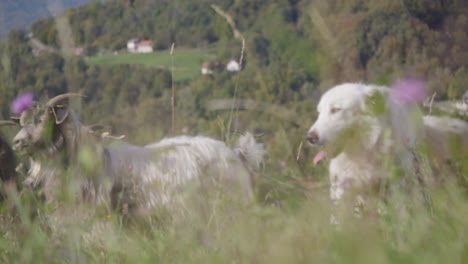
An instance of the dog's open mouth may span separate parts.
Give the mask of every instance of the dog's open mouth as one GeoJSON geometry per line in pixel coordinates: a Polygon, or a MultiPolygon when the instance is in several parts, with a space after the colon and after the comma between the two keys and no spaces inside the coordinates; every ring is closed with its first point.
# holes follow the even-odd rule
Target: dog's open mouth
{"type": "Polygon", "coordinates": [[[321,161],[327,158],[327,152],[323,150],[322,150],[318,152],[314,157],[313,161],[314,165],[318,165],[321,161]]]}
{"type": "Polygon", "coordinates": [[[317,152],[313,159],[313,161],[314,165],[318,165],[321,162],[327,159],[332,159],[342,152],[342,148],[341,145],[333,144],[328,144],[320,146],[321,149],[317,152]]]}

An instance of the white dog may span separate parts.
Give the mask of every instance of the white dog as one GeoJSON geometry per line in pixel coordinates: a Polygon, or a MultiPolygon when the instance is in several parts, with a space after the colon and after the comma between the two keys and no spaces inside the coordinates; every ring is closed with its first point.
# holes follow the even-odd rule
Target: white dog
{"type": "Polygon", "coordinates": [[[307,133],[307,139],[311,145],[324,147],[326,151],[320,151],[314,159],[314,163],[317,163],[326,156],[331,159],[329,167],[330,186],[330,197],[335,203],[342,198],[346,190],[359,190],[356,198],[360,201],[364,193],[369,191],[382,179],[389,177],[392,173],[391,168],[386,167],[389,160],[401,170],[407,176],[402,179],[407,179],[414,173],[413,158],[413,153],[421,132],[422,117],[416,105],[400,102],[393,97],[390,89],[382,86],[368,85],[357,83],[346,83],[334,87],[325,93],[321,98],[317,107],[318,118],[307,133]]]}

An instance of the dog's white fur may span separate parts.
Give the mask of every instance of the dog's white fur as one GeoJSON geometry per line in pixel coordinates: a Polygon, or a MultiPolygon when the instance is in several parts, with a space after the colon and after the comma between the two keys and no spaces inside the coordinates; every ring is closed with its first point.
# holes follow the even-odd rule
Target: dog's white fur
{"type": "Polygon", "coordinates": [[[391,90],[385,87],[358,83],[346,83],[334,87],[326,92],[321,98],[317,107],[318,117],[308,132],[307,136],[312,145],[320,146],[326,149],[328,158],[332,158],[329,165],[330,189],[331,200],[336,202],[341,199],[346,190],[357,188],[361,191],[366,191],[381,179],[389,176],[390,172],[384,169],[385,159],[390,158],[394,163],[399,165],[408,176],[413,173],[413,150],[416,145],[421,133],[422,118],[417,107],[413,105],[400,103],[391,96],[391,90]]]}

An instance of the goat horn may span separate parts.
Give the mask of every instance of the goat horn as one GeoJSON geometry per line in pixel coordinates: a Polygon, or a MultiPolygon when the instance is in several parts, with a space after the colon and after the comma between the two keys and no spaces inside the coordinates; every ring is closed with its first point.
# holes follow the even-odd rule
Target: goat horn
{"type": "Polygon", "coordinates": [[[18,125],[17,123],[9,120],[0,120],[0,126],[5,125],[18,125]]]}
{"type": "Polygon", "coordinates": [[[46,106],[53,106],[57,104],[59,102],[65,99],[75,97],[84,97],[83,95],[76,93],[68,93],[64,94],[58,95],[50,99],[46,104],[46,106]]]}

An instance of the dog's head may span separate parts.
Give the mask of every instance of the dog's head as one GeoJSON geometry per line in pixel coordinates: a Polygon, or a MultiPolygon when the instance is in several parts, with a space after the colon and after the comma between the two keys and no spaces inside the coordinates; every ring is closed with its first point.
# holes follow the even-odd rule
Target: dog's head
{"type": "Polygon", "coordinates": [[[346,83],[334,87],[326,92],[321,98],[317,107],[318,114],[318,118],[309,130],[307,134],[307,139],[310,144],[316,146],[326,146],[328,155],[332,157],[341,152],[347,142],[355,140],[358,135],[362,132],[362,120],[369,117],[373,113],[381,111],[385,105],[383,97],[381,92],[384,91],[382,87],[373,86],[369,86],[361,84],[346,83]]]}

